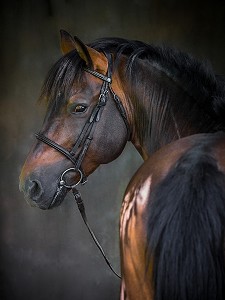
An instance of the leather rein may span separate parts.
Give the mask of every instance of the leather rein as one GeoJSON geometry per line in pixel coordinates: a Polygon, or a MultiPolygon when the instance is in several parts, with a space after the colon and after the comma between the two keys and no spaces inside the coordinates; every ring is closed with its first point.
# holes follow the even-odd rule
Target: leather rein
{"type": "Polygon", "coordinates": [[[59,184],[57,188],[56,195],[50,205],[51,207],[53,205],[56,197],[66,189],[72,190],[75,199],[84,222],[95,243],[99,249],[105,260],[107,264],[112,271],[117,277],[121,278],[121,276],[116,273],[110,263],[96,237],[89,225],[87,219],[84,204],[80,192],[76,188],[80,183],[84,185],[87,181],[87,178],[81,166],[86,153],[89,147],[92,140],[96,124],[100,120],[102,112],[104,108],[107,103],[109,93],[111,93],[114,101],[123,119],[127,129],[127,136],[129,141],[130,133],[129,124],[127,119],[126,112],[118,96],[114,92],[111,86],[112,80],[111,78],[112,74],[112,56],[108,57],[108,67],[107,76],[104,75],[96,71],[86,68],[83,69],[90,74],[102,80],[103,82],[100,92],[99,98],[97,103],[93,109],[91,115],[87,120],[80,133],[73,147],[70,151],[65,148],[57,143],[53,141],[44,135],[40,133],[35,134],[37,139],[58,151],[65,156],[72,162],[74,166],[65,170],[60,177],[59,184]],[[79,175],[79,179],[76,183],[72,184],[68,184],[66,181],[66,174],[70,172],[74,172],[79,175]]]}

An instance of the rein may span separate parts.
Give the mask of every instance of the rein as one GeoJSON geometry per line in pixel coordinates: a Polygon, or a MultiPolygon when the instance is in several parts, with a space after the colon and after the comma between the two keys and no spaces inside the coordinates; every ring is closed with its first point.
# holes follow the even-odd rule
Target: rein
{"type": "Polygon", "coordinates": [[[109,93],[109,91],[112,95],[114,101],[123,119],[127,129],[127,136],[129,141],[130,133],[129,124],[127,119],[126,112],[118,96],[114,92],[111,86],[112,78],[111,80],[112,70],[112,60],[111,55],[108,59],[108,67],[107,76],[90,69],[84,67],[84,71],[85,71],[98,78],[102,80],[104,84],[102,84],[98,101],[95,107],[94,107],[90,116],[87,120],[80,133],[73,147],[70,151],[53,141],[47,137],[40,133],[35,134],[36,138],[42,142],[48,145],[58,151],[69,159],[73,163],[74,167],[66,169],[61,175],[55,196],[50,205],[51,208],[59,196],[67,189],[72,190],[75,199],[79,210],[83,220],[91,236],[104,258],[106,263],[114,274],[121,279],[121,276],[116,273],[111,265],[95,235],[88,223],[86,215],[84,203],[83,203],[80,192],[75,187],[80,184],[84,184],[87,182],[87,178],[81,166],[83,160],[92,140],[96,124],[100,120],[102,112],[107,102],[109,93]],[[70,172],[76,172],[79,176],[79,180],[75,183],[71,185],[66,182],[66,174],[70,172]],[[78,150],[81,146],[81,149],[77,155],[78,150]]]}
{"type": "Polygon", "coordinates": [[[85,207],[79,191],[74,187],[72,188],[72,192],[76,201],[77,205],[83,220],[93,240],[100,251],[106,263],[114,274],[119,278],[121,279],[121,277],[113,268],[111,264],[104,251],[96,237],[87,220],[86,212],[85,211],[85,207]]]}

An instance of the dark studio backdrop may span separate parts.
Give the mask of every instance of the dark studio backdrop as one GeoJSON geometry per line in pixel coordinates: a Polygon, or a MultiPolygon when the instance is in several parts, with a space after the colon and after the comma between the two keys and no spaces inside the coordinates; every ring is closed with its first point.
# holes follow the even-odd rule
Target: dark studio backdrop
{"type": "MultiPolygon", "coordinates": [[[[58,300],[113,300],[118,299],[120,282],[108,269],[83,224],[72,197],[68,195],[60,207],[50,211],[42,211],[36,208],[32,208],[26,203],[18,189],[18,179],[20,170],[31,145],[34,141],[33,133],[40,129],[45,110],[36,104],[44,78],[51,65],[61,56],[59,48],[59,30],[64,29],[79,37],[86,43],[100,37],[115,36],[136,39],[158,44],[162,43],[180,48],[202,59],[209,59],[218,74],[225,74],[225,1],[171,0],[116,0],[112,1],[70,0],[38,0],[6,1],[0,6],[1,38],[1,75],[0,118],[1,130],[0,137],[1,149],[0,206],[0,300],[18,300],[22,299],[39,300],[53,299],[58,300]]],[[[119,248],[118,229],[119,215],[122,198],[127,183],[142,161],[132,145],[128,145],[120,158],[111,164],[102,166],[89,178],[89,182],[82,190],[90,223],[114,266],[119,272],[119,248]]]]}

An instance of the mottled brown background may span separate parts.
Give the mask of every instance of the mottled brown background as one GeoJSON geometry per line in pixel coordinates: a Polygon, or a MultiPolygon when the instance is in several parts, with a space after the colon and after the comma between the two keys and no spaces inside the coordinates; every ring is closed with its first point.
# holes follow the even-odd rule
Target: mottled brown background
{"type": "MultiPolygon", "coordinates": [[[[152,43],[163,43],[180,48],[204,59],[209,59],[218,73],[225,73],[225,1],[159,0],[115,0],[111,1],[71,0],[64,1],[42,0],[7,1],[0,5],[1,66],[0,99],[1,148],[0,224],[0,300],[17,300],[21,299],[40,300],[50,299],[59,300],[105,300],[118,299],[120,281],[111,274],[88,234],[75,207],[72,197],[68,196],[60,208],[50,211],[43,211],[29,207],[18,189],[18,178],[21,167],[29,149],[34,140],[33,133],[40,128],[43,117],[43,109],[36,104],[43,80],[50,66],[60,57],[59,45],[59,30],[63,28],[87,42],[99,37],[110,36],[120,36],[152,43]]],[[[89,179],[89,183],[82,189],[83,197],[86,201],[89,219],[103,246],[117,270],[119,270],[118,222],[122,196],[129,179],[142,161],[130,144],[119,159],[109,165],[100,167],[89,179]]]]}

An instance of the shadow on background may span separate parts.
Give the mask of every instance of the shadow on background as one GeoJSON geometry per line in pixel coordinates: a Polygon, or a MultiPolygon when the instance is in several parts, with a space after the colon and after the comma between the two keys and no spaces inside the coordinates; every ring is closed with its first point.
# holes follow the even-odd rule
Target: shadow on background
{"type": "MultiPolygon", "coordinates": [[[[88,42],[100,37],[115,36],[141,40],[146,42],[158,44],[164,43],[191,53],[200,58],[210,60],[217,73],[223,74],[225,70],[225,5],[223,1],[133,0],[95,1],[85,0],[81,1],[22,0],[3,3],[0,10],[1,18],[1,97],[0,101],[1,151],[0,222],[1,226],[0,237],[0,300],[39,299],[69,300],[74,299],[83,300],[114,300],[119,298],[120,282],[108,269],[88,234],[77,211],[73,198],[69,195],[60,207],[51,211],[43,211],[29,207],[18,189],[18,176],[27,153],[34,140],[33,134],[41,127],[44,110],[36,104],[44,78],[51,65],[61,56],[59,49],[59,30],[64,29],[88,42]]],[[[115,268],[119,271],[119,247],[118,230],[119,212],[123,194],[129,180],[142,161],[132,145],[128,145],[119,159],[109,165],[100,167],[89,179],[89,183],[81,190],[86,203],[88,216],[91,224],[115,268]]]]}

